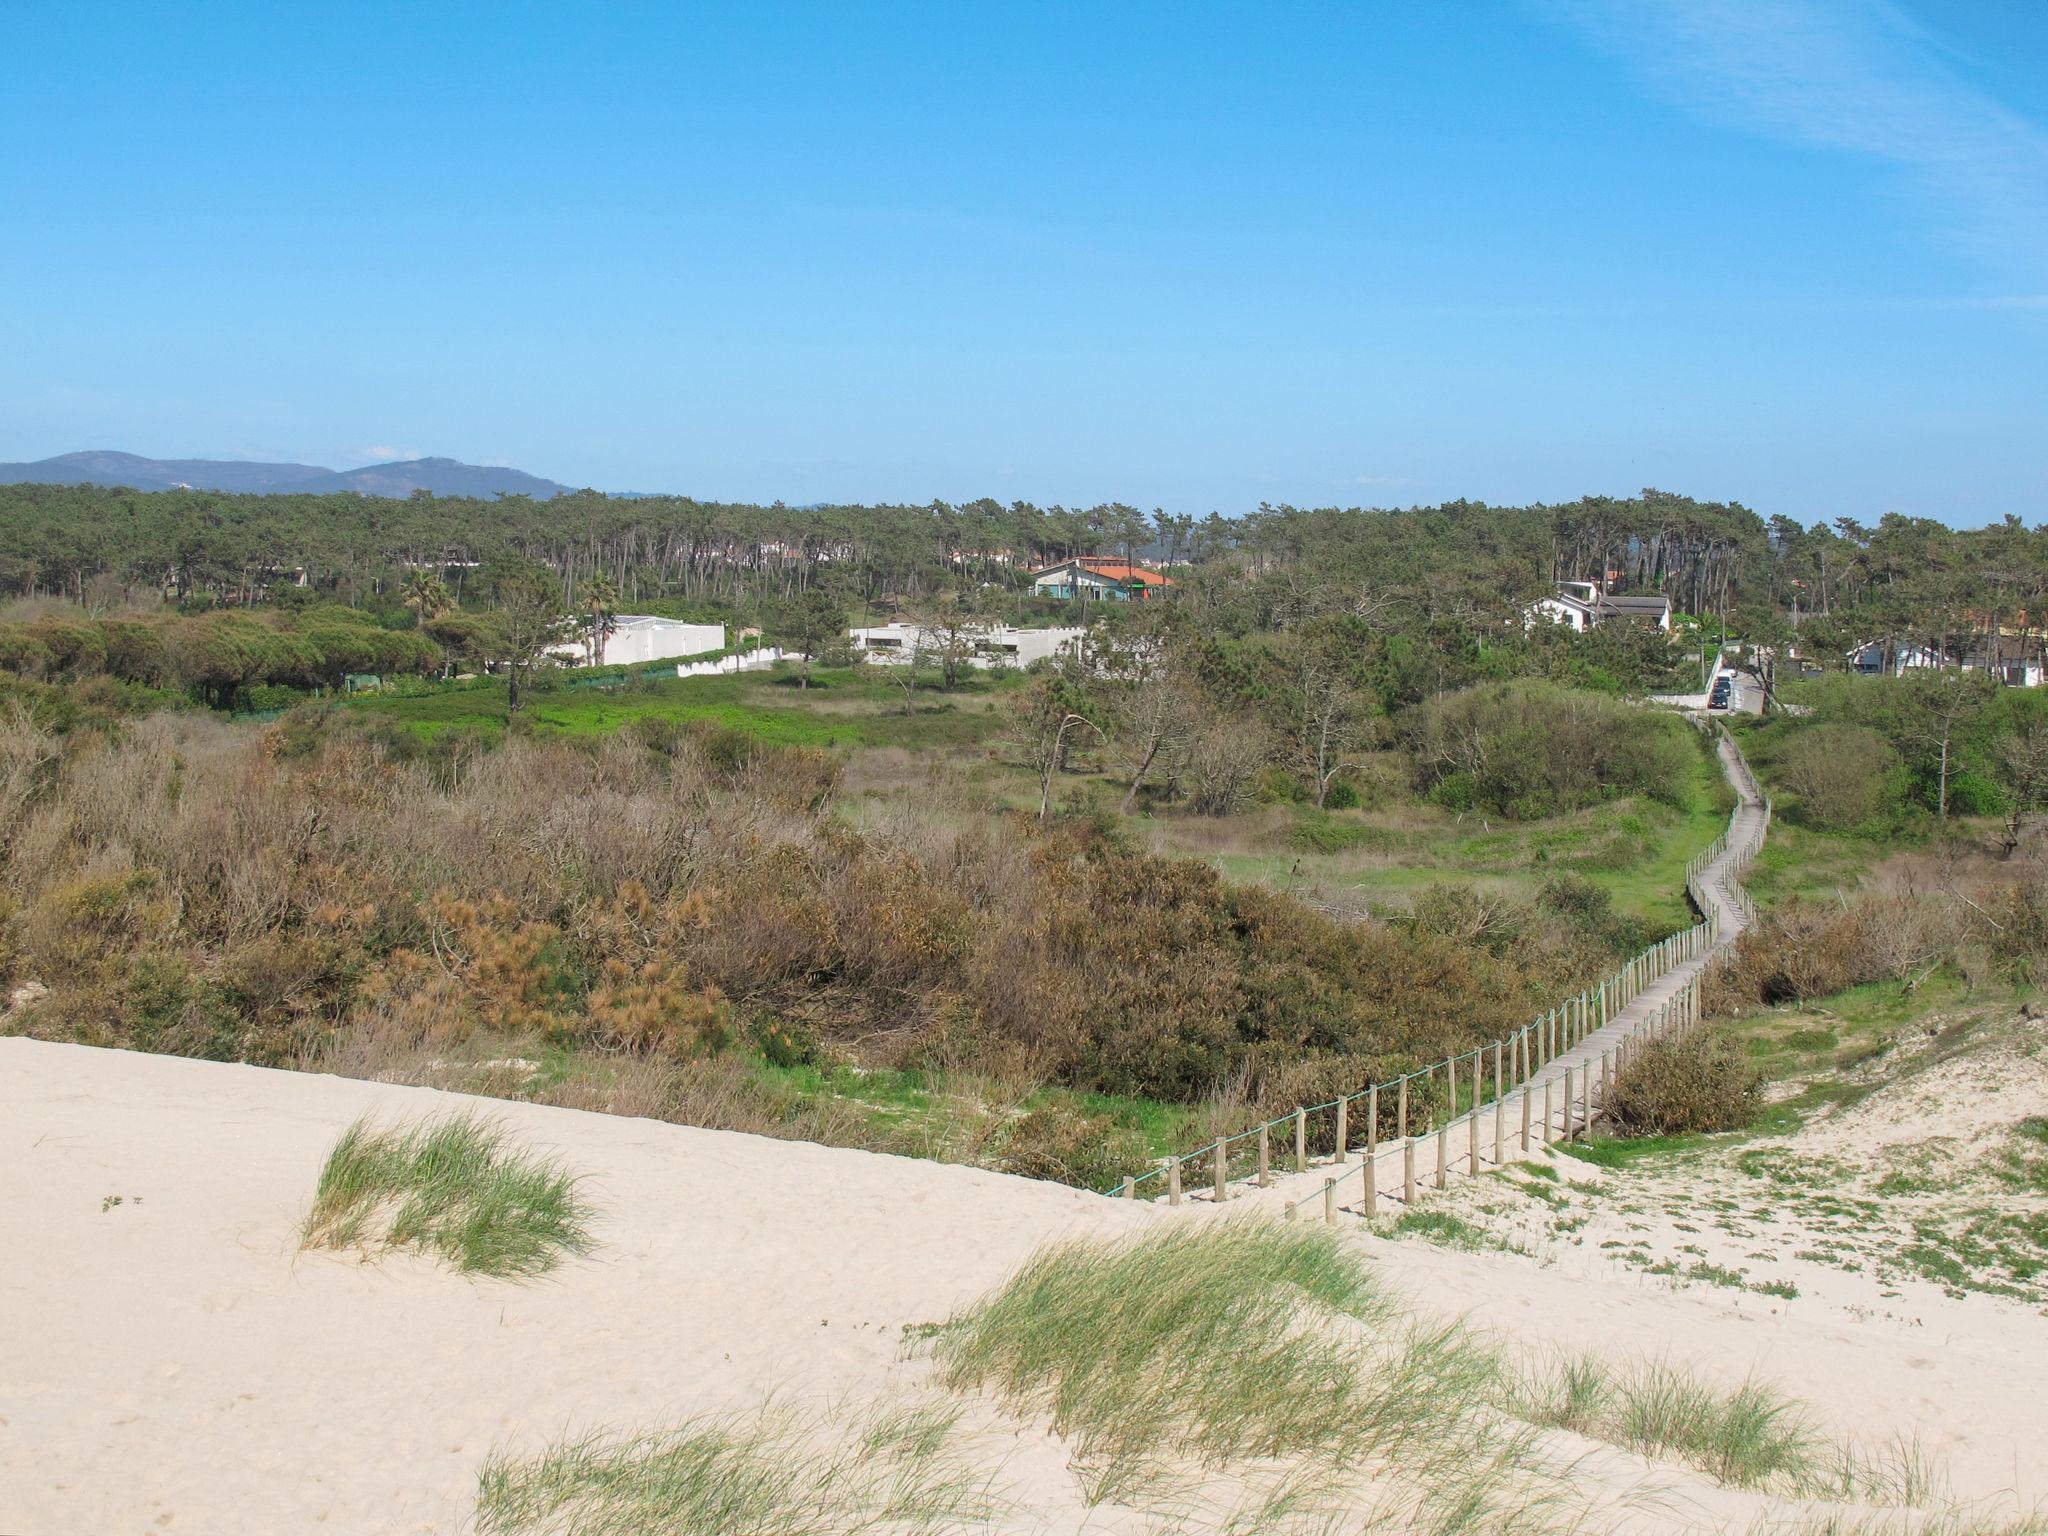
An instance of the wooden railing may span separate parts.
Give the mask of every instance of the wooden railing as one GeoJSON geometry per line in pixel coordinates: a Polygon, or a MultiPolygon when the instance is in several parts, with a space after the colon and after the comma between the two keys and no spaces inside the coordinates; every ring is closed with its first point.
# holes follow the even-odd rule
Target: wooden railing
{"type": "Polygon", "coordinates": [[[1643,992],[1677,969],[1704,959],[1733,934],[1723,905],[1753,921],[1754,907],[1736,880],[1763,845],[1772,809],[1725,729],[1721,729],[1739,801],[1726,829],[1686,866],[1685,887],[1702,920],[1647,948],[1613,973],[1510,1035],[1392,1079],[1277,1117],[1126,1178],[1105,1194],[1131,1199],[1150,1198],[1176,1206],[1191,1194],[1189,1174],[1218,1201],[1228,1199],[1232,1183],[1246,1180],[1263,1189],[1274,1183],[1276,1160],[1304,1174],[1318,1161],[1347,1168],[1324,1185],[1325,1208],[1334,1220],[1338,1186],[1360,1177],[1365,1214],[1377,1210],[1377,1159],[1401,1152],[1403,1198],[1415,1198],[1417,1148],[1434,1136],[1438,1185],[1452,1172],[1451,1134],[1462,1124],[1470,1167],[1480,1166],[1483,1111],[1492,1104],[1494,1160],[1499,1161],[1507,1139],[1507,1100],[1520,1095],[1520,1145],[1530,1148],[1533,1122],[1545,1143],[1559,1124],[1557,1098],[1562,1089],[1562,1134],[1580,1135],[1605,1104],[1614,1076],[1641,1041],[1699,1018],[1698,972],[1672,997],[1662,1001],[1595,1057],[1550,1068],[1626,1012],[1643,992]],[[1536,1087],[1544,1091],[1543,1119],[1532,1122],[1536,1087]],[[1744,826],[1744,813],[1756,805],[1764,812],[1754,826],[1744,826]],[[1364,1154],[1360,1167],[1349,1168],[1353,1151],[1364,1154]]]}

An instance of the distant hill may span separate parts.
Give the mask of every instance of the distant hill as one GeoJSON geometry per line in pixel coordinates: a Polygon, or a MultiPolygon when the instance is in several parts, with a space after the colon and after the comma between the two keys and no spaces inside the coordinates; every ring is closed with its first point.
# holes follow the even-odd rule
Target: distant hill
{"type": "Polygon", "coordinates": [[[477,466],[438,456],[337,471],[316,465],[192,459],[164,460],[111,451],[89,451],[68,454],[30,463],[0,463],[0,483],[89,484],[159,490],[182,487],[245,493],[329,494],[349,491],[368,496],[404,498],[420,488],[438,495],[486,498],[501,495],[525,495],[541,501],[570,490],[567,486],[511,468],[477,466]]]}

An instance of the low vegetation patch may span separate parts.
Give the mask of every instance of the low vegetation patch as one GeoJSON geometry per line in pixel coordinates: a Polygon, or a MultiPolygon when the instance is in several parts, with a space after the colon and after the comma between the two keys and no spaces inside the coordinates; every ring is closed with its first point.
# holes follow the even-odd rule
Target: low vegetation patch
{"type": "Polygon", "coordinates": [[[455,1116],[410,1127],[378,1129],[360,1120],[346,1131],[329,1154],[300,1237],[305,1248],[415,1251],[444,1259],[460,1272],[527,1278],[547,1272],[565,1257],[588,1252],[590,1209],[577,1190],[578,1179],[551,1161],[516,1148],[501,1127],[470,1116],[455,1116]]]}
{"type": "Polygon", "coordinates": [[[601,1432],[561,1440],[532,1458],[494,1452],[479,1474],[474,1530],[478,1536],[760,1536],[846,1536],[887,1531],[892,1536],[932,1536],[980,1527],[994,1509],[989,1476],[974,1469],[957,1444],[957,1412],[943,1405],[883,1405],[834,1424],[777,1410],[701,1418],[662,1432],[628,1436],[601,1432]]]}
{"type": "Polygon", "coordinates": [[[1916,1443],[1902,1442],[1869,1454],[1823,1435],[1804,1406],[1753,1379],[1728,1389],[1664,1361],[1615,1368],[1585,1356],[1562,1356],[1521,1384],[1518,1408],[1530,1421],[1619,1445],[1648,1457],[1686,1463],[1726,1486],[1755,1489],[1793,1498],[1851,1499],[1919,1506],[1937,1496],[1940,1475],[1926,1453],[1916,1443]]]}
{"type": "Polygon", "coordinates": [[[942,1326],[934,1343],[942,1378],[954,1388],[988,1390],[1018,1412],[1049,1416],[1053,1430],[1069,1439],[1094,1501],[1144,1494],[1176,1468],[1228,1469],[1275,1458],[1312,1470],[1311,1483],[1371,1471],[1412,1480],[1408,1495],[1417,1510],[1436,1499],[1477,1499],[1477,1510],[1526,1508],[1527,1488],[1516,1489],[1520,1447],[1474,1412],[1494,1391],[1499,1366],[1492,1352],[1455,1327],[1428,1329],[1399,1316],[1354,1250],[1324,1228],[1248,1221],[1165,1230],[1117,1244],[1075,1243],[1044,1251],[995,1294],[942,1326]],[[1431,1472],[1454,1465],[1460,1477],[1432,1491],[1431,1472]]]}
{"type": "Polygon", "coordinates": [[[1610,1128],[1624,1138],[1738,1130],[1753,1122],[1761,1105],[1759,1076],[1734,1043],[1711,1029],[1693,1028],[1641,1043],[1616,1079],[1606,1112],[1610,1128]]]}

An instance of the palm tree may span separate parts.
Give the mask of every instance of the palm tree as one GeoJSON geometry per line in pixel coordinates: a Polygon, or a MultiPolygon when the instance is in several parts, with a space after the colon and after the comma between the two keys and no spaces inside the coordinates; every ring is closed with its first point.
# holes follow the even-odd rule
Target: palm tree
{"type": "Polygon", "coordinates": [[[617,609],[619,593],[616,583],[607,575],[595,573],[585,585],[583,605],[588,615],[585,625],[589,665],[597,666],[605,644],[617,628],[617,609]]]}
{"type": "Polygon", "coordinates": [[[402,602],[423,622],[438,616],[452,606],[453,600],[444,582],[437,576],[425,570],[414,570],[408,575],[403,588],[402,602]]]}

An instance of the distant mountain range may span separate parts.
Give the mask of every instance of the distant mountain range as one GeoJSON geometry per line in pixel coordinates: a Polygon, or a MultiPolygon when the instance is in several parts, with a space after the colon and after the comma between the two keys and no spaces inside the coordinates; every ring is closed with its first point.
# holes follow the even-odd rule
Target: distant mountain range
{"type": "Polygon", "coordinates": [[[484,497],[518,494],[541,501],[569,491],[570,487],[511,468],[471,465],[441,456],[378,464],[343,472],[308,464],[192,459],[153,459],[115,451],[85,451],[28,463],[0,463],[0,483],[88,484],[150,490],[185,488],[251,493],[325,494],[350,491],[367,496],[404,498],[420,488],[438,495],[484,497]]]}

